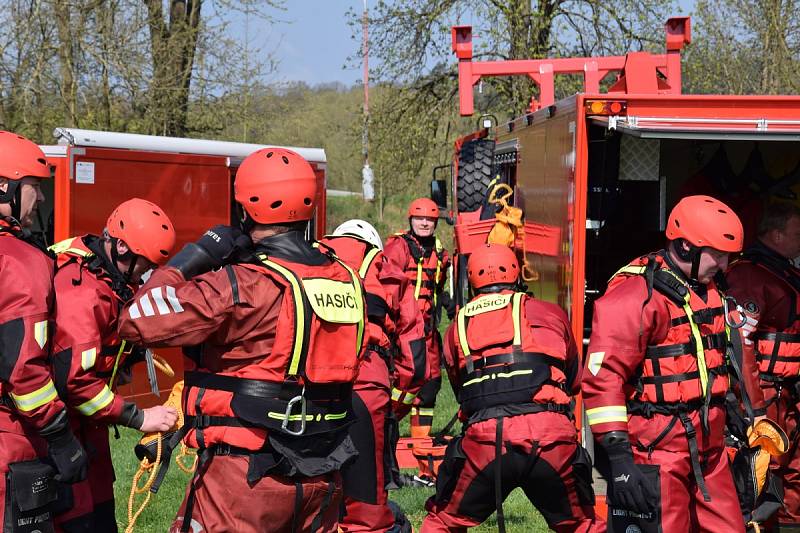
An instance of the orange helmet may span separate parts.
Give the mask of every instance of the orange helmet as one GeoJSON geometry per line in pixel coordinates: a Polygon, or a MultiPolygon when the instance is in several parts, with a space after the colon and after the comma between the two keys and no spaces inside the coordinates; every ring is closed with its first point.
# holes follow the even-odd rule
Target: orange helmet
{"type": "Polygon", "coordinates": [[[295,152],[284,148],[264,148],[253,153],[244,159],[237,172],[234,184],[235,199],[255,222],[266,224],[276,224],[310,220],[313,215],[317,191],[317,180],[312,167],[304,158],[295,152]]]}
{"type": "Polygon", "coordinates": [[[154,203],[138,198],[134,198],[124,202],[117,207],[108,218],[106,226],[109,236],[119,239],[125,242],[132,253],[145,257],[153,263],[161,265],[166,261],[175,242],[176,237],[173,225],[166,213],[154,203]]]}
{"type": "Polygon", "coordinates": [[[424,217],[439,218],[439,208],[434,201],[428,198],[418,198],[411,202],[409,206],[408,213],[409,217],[424,217]]]}
{"type": "Polygon", "coordinates": [[[33,177],[43,179],[51,177],[50,167],[43,152],[35,143],[24,137],[8,131],[0,131],[0,177],[16,181],[20,180],[25,177],[33,177]]]}
{"type": "Polygon", "coordinates": [[[682,198],[671,212],[668,221],[666,231],[667,238],[671,240],[684,239],[697,248],[708,247],[725,252],[738,252],[742,250],[743,244],[743,228],[740,220],[730,207],[711,196],[697,195],[682,198]]]}
{"type": "Polygon", "coordinates": [[[497,244],[487,244],[478,248],[470,255],[467,265],[469,284],[476,289],[495,284],[512,284],[517,282],[520,274],[519,262],[514,251],[505,245],[497,244]]]}

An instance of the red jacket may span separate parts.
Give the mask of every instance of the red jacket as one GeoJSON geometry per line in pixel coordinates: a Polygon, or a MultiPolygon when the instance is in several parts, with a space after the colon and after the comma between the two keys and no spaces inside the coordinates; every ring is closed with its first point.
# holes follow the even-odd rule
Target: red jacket
{"type": "Polygon", "coordinates": [[[800,319],[798,315],[800,303],[800,271],[787,260],[761,243],[757,243],[745,251],[742,257],[731,265],[727,274],[728,291],[746,311],[749,323],[744,328],[748,334],[745,352],[757,360],[758,370],[766,380],[796,379],[800,374],[800,319]],[[779,336],[777,348],[775,340],[779,336]]]}
{"type": "Polygon", "coordinates": [[[406,276],[411,283],[426,325],[426,332],[431,333],[432,317],[438,303],[440,308],[440,298],[444,289],[450,262],[447,252],[442,246],[438,238],[434,237],[434,245],[427,249],[422,246],[417,238],[409,232],[392,235],[386,242],[384,253],[389,262],[404,270],[406,276]]]}
{"type": "Polygon", "coordinates": [[[462,308],[446,332],[444,342],[444,358],[451,384],[464,396],[468,391],[467,387],[482,387],[489,384],[492,389],[489,395],[483,394],[477,401],[483,406],[510,404],[520,406],[528,403],[567,406],[571,397],[580,391],[581,367],[577,349],[568,320],[563,310],[554,304],[535,299],[524,294],[506,290],[499,293],[479,295],[462,308]],[[532,391],[523,380],[531,378],[525,374],[532,364],[549,366],[546,379],[538,381],[532,391]],[[515,355],[514,340],[516,334],[513,314],[516,309],[515,299],[519,300],[519,355],[515,355]],[[507,358],[511,354],[515,356],[511,367],[506,360],[493,364],[491,358],[507,358]],[[504,382],[514,390],[508,391],[502,386],[504,382]],[[468,369],[468,362],[475,367],[471,373],[468,369]],[[468,346],[470,352],[469,359],[464,353],[468,346]],[[486,375],[494,375],[491,379],[486,380],[486,375]]]}
{"type": "Polygon", "coordinates": [[[669,274],[670,270],[660,255],[655,256],[656,274],[667,271],[662,279],[676,287],[686,296],[694,316],[698,317],[697,332],[705,346],[701,357],[684,309],[658,288],[658,280],[649,296],[645,270],[648,259],[643,257],[621,270],[612,280],[606,293],[595,302],[592,330],[582,387],[588,421],[595,436],[618,430],[628,431],[628,416],[637,405],[647,404],[670,408],[687,403],[696,411],[706,393],[720,403],[729,387],[724,355],[727,344],[726,330],[721,305],[721,297],[713,282],[705,287],[707,293],[705,301],[678,275],[669,274]]]}
{"type": "Polygon", "coordinates": [[[0,392],[2,396],[0,403],[0,431],[23,434],[33,428],[41,431],[64,407],[63,402],[59,399],[52,379],[49,361],[49,322],[54,299],[53,292],[54,262],[44,253],[15,236],[17,231],[6,222],[0,219],[0,283],[3,288],[0,292],[0,343],[3,352],[0,364],[0,392]]]}
{"type": "MultiPolygon", "coordinates": [[[[53,345],[55,378],[57,386],[70,407],[82,415],[98,422],[109,423],[119,422],[126,402],[112,391],[111,379],[115,366],[119,367],[124,361],[126,350],[117,334],[117,322],[120,310],[124,302],[112,289],[110,278],[99,265],[89,266],[96,253],[88,248],[87,243],[101,245],[99,237],[88,235],[57,243],[51,249],[57,253],[58,270],[54,280],[56,295],[55,331],[53,345]]],[[[129,409],[136,407],[130,404],[129,409]]]]}
{"type": "MultiPolygon", "coordinates": [[[[357,238],[345,236],[325,237],[321,242],[332,249],[341,260],[360,273],[365,286],[369,324],[369,343],[392,356],[394,371],[392,397],[397,401],[411,402],[429,377],[426,356],[423,319],[413,295],[413,288],[402,271],[387,261],[380,250],[357,238]]],[[[359,376],[359,381],[372,379],[363,372],[359,376]]],[[[381,387],[389,384],[375,383],[381,387]]]]}

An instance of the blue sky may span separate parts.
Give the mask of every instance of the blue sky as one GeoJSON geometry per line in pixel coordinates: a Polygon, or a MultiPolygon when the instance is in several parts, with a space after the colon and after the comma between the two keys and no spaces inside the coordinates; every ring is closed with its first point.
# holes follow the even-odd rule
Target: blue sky
{"type": "MultiPolygon", "coordinates": [[[[274,49],[277,57],[280,62],[277,73],[273,76],[274,81],[303,81],[313,84],[338,81],[350,85],[361,79],[361,68],[342,70],[347,57],[352,54],[361,43],[351,39],[351,30],[346,21],[345,14],[350,7],[358,12],[362,10],[363,0],[287,0],[285,11],[277,15],[284,23],[273,26],[268,37],[259,39],[268,49],[274,49]]],[[[694,5],[694,0],[678,0],[682,12],[675,15],[689,13],[694,5]]],[[[368,0],[368,5],[375,5],[375,0],[368,0]]]]}

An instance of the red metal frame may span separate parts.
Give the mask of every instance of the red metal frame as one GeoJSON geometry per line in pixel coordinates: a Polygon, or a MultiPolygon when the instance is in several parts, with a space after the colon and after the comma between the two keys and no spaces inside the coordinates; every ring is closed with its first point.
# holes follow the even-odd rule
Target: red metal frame
{"type": "Polygon", "coordinates": [[[530,108],[531,112],[555,103],[554,74],[584,74],[584,93],[600,93],[600,81],[613,71],[621,72],[617,82],[609,89],[608,94],[681,94],[681,75],[680,54],[685,44],[691,43],[689,16],[668,19],[666,26],[666,54],[655,55],[645,52],[631,52],[623,56],[613,56],[593,58],[571,58],[472,62],[472,26],[454,26],[451,31],[453,51],[458,59],[460,110],[462,117],[474,114],[473,87],[485,76],[527,75],[539,86],[539,98],[532,97],[530,108]]]}

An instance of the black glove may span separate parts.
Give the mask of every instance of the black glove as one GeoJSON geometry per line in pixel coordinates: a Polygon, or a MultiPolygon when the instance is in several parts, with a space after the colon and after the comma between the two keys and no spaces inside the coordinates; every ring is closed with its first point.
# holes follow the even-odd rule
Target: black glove
{"type": "Polygon", "coordinates": [[[616,431],[605,435],[601,443],[608,456],[611,476],[608,480],[610,490],[608,495],[610,506],[640,514],[652,513],[656,510],[657,500],[657,493],[649,480],[634,462],[632,449],[626,432],[616,431]]]}
{"type": "Polygon", "coordinates": [[[443,306],[446,311],[448,319],[452,321],[455,316],[456,310],[456,303],[454,299],[450,296],[449,292],[443,292],[441,297],[443,306]]]}
{"type": "Polygon", "coordinates": [[[239,228],[222,225],[217,225],[208,230],[197,242],[188,244],[168,262],[168,266],[174,267],[181,271],[186,279],[193,277],[224,265],[239,257],[242,253],[252,249],[252,242],[249,236],[244,234],[239,228]]]}
{"type": "Polygon", "coordinates": [[[81,481],[86,478],[88,457],[84,449],[71,431],[67,422],[66,410],[62,412],[40,433],[48,442],[48,454],[57,471],[54,480],[66,483],[73,483],[81,481]]]}

